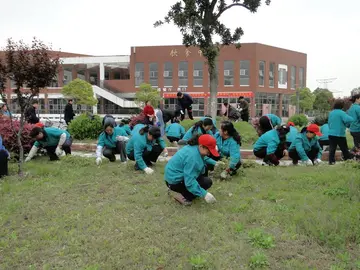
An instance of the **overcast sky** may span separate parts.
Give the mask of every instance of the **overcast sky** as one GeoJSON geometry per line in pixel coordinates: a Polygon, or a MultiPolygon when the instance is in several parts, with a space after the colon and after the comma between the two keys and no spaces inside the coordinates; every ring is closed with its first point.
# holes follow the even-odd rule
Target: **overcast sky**
{"type": "MultiPolygon", "coordinates": [[[[96,55],[113,55],[130,54],[130,46],[165,45],[174,45],[181,44],[182,39],[177,28],[170,26],[164,26],[160,28],[153,28],[153,22],[164,17],[169,8],[176,0],[51,0],[0,0],[1,5],[0,28],[0,43],[3,48],[8,37],[29,41],[35,36],[46,42],[52,43],[54,49],[59,49],[63,51],[96,55]]],[[[329,85],[330,90],[342,92],[335,95],[347,95],[354,88],[360,85],[360,0],[272,0],[271,6],[261,6],[258,13],[252,14],[241,8],[234,8],[225,13],[222,19],[230,28],[241,26],[245,32],[241,42],[257,42],[307,53],[308,57],[307,84],[312,90],[319,85],[316,79],[337,78],[335,82],[329,85]]]]}

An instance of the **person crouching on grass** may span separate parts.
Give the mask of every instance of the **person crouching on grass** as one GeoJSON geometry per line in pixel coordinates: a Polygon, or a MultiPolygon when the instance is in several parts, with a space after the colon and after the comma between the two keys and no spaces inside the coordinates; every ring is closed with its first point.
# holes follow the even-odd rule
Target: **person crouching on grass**
{"type": "Polygon", "coordinates": [[[287,125],[289,128],[289,132],[286,137],[286,140],[287,148],[289,148],[291,144],[296,138],[298,134],[299,133],[297,128],[296,128],[294,123],[290,121],[287,124],[287,125]]]}
{"type": "Polygon", "coordinates": [[[263,165],[278,166],[282,158],[288,154],[286,144],[286,135],[289,133],[290,129],[288,126],[284,125],[283,126],[279,126],[275,129],[267,132],[260,137],[256,142],[254,146],[254,150],[253,151],[255,156],[263,159],[263,165]]]}
{"type": "Polygon", "coordinates": [[[321,163],[322,152],[322,148],[320,146],[319,141],[317,136],[322,137],[319,126],[315,124],[311,124],[307,127],[303,128],[289,148],[289,156],[292,160],[293,165],[298,165],[298,162],[301,161],[301,165],[311,166],[316,165],[321,163]]]}
{"type": "Polygon", "coordinates": [[[114,127],[113,123],[107,123],[104,127],[104,131],[99,135],[96,153],[96,163],[99,167],[102,161],[102,154],[111,161],[109,162],[115,162],[116,158],[115,154],[120,154],[120,158],[121,162],[127,162],[126,147],[126,143],[129,139],[125,130],[118,127],[114,127]]]}
{"type": "Polygon", "coordinates": [[[213,120],[210,118],[206,118],[202,121],[199,121],[194,124],[185,134],[183,138],[177,143],[180,145],[186,145],[188,140],[190,140],[193,136],[197,135],[201,135],[208,134],[213,135],[212,128],[213,130],[213,120]]]}
{"type": "Polygon", "coordinates": [[[30,161],[34,157],[37,152],[39,147],[46,149],[48,155],[51,161],[59,160],[59,157],[62,155],[63,151],[68,155],[71,154],[72,139],[70,135],[67,131],[52,127],[48,127],[42,128],[38,127],[34,127],[30,133],[30,137],[36,140],[29,153],[25,161],[26,162],[30,161]]]}
{"type": "Polygon", "coordinates": [[[208,134],[204,135],[196,135],[188,141],[188,145],[177,151],[175,155],[170,159],[165,168],[165,172],[164,176],[165,182],[170,191],[174,191],[174,199],[184,205],[190,205],[193,200],[197,197],[204,198],[207,203],[213,203],[217,201],[211,193],[207,191],[212,185],[212,180],[205,175],[205,163],[204,158],[210,155],[215,157],[219,157],[219,153],[216,149],[216,139],[208,134]]]}
{"type": "Polygon", "coordinates": [[[166,131],[165,129],[166,135],[167,137],[170,142],[173,143],[175,142],[177,145],[177,143],[185,134],[185,129],[184,127],[180,125],[180,121],[177,118],[173,123],[166,127],[166,131]]]}
{"type": "Polygon", "coordinates": [[[149,167],[153,166],[152,162],[156,162],[158,158],[163,151],[167,154],[166,146],[164,141],[161,137],[161,132],[159,128],[154,126],[150,127],[148,126],[143,126],[140,130],[132,134],[131,138],[126,145],[126,149],[127,155],[129,159],[136,162],[135,167],[136,170],[143,170],[147,174],[151,174],[155,171],[149,167]]]}

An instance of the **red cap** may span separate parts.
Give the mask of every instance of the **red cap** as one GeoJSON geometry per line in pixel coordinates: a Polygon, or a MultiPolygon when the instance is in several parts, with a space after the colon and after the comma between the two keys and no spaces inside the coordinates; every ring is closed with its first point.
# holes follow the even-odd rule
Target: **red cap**
{"type": "Polygon", "coordinates": [[[318,125],[314,124],[310,124],[307,128],[307,131],[310,132],[314,133],[318,136],[322,136],[323,135],[320,131],[320,129],[318,125]]]}
{"type": "Polygon", "coordinates": [[[216,157],[220,156],[217,150],[216,149],[216,139],[212,136],[208,134],[205,134],[200,136],[198,141],[199,145],[203,145],[203,146],[207,147],[211,154],[216,157]]]}
{"type": "Polygon", "coordinates": [[[295,126],[294,122],[289,121],[287,124],[289,126],[295,126]]]}

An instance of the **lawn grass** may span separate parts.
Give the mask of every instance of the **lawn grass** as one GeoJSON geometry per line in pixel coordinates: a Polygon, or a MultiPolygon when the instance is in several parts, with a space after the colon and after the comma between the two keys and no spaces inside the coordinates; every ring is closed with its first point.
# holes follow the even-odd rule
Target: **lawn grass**
{"type": "MultiPolygon", "coordinates": [[[[0,269],[177,269],[247,269],[251,268],[288,269],[360,269],[360,228],[359,224],[360,190],[359,165],[351,163],[319,167],[285,167],[279,168],[259,167],[250,162],[243,173],[227,182],[215,182],[211,190],[218,201],[215,205],[208,205],[200,198],[190,207],[184,207],[169,199],[163,179],[164,164],[156,164],[154,176],[146,176],[140,172],[134,172],[132,164],[104,163],[100,168],[96,167],[92,158],[66,157],[59,162],[51,163],[45,158],[40,158],[26,164],[26,178],[20,180],[13,175],[0,181],[0,269]]],[[[11,174],[17,169],[12,164],[11,174]]]]}

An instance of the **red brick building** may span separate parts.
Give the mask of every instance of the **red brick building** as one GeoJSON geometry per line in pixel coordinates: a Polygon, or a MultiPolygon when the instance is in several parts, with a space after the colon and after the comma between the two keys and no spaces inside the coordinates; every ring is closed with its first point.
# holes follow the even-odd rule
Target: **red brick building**
{"type": "MultiPolygon", "coordinates": [[[[207,113],[209,93],[209,79],[206,62],[200,50],[194,47],[187,48],[183,46],[154,46],[150,47],[132,47],[130,56],[104,56],[100,57],[63,54],[64,63],[53,83],[46,91],[42,91],[42,113],[61,113],[66,102],[60,94],[62,86],[77,77],[91,82],[94,86],[94,92],[100,100],[96,110],[100,113],[109,113],[113,114],[130,113],[135,105],[132,101],[140,83],[149,83],[160,91],[164,98],[164,107],[175,107],[177,90],[189,93],[194,99],[194,116],[202,116],[207,113]]],[[[291,109],[290,102],[290,97],[295,94],[295,89],[306,85],[307,58],[306,54],[255,43],[246,43],[239,50],[232,46],[222,48],[217,62],[218,78],[218,100],[219,108],[225,100],[233,104],[240,95],[245,96],[251,104],[251,117],[265,112],[271,112],[287,118],[291,109]]],[[[91,108],[81,108],[81,110],[88,110],[91,108]]]]}

